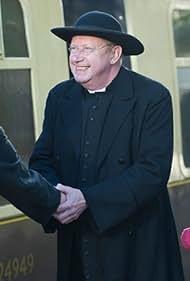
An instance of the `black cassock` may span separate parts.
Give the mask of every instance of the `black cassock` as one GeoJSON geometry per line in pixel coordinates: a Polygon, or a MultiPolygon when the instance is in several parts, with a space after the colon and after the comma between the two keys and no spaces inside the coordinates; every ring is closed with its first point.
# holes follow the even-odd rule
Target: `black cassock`
{"type": "Polygon", "coordinates": [[[122,67],[118,75],[108,87],[108,96],[111,92],[111,98],[106,105],[105,116],[100,116],[92,112],[100,110],[92,102],[87,113],[84,117],[84,90],[81,85],[72,79],[59,84],[51,90],[47,100],[43,130],[35,146],[30,163],[31,167],[39,172],[50,182],[54,184],[60,182],[66,185],[81,189],[87,202],[88,210],[76,221],[67,225],[54,225],[55,221],[51,220],[44,226],[46,231],[58,230],[58,281],[73,281],[77,280],[80,269],[84,275],[83,279],[93,281],[184,281],[175,225],[170,204],[167,187],[172,159],[173,146],[172,115],[171,97],[167,89],[159,83],[122,67]],[[98,119],[101,123],[101,132],[96,125],[98,119]],[[103,117],[103,122],[95,117],[103,117]],[[82,241],[77,245],[76,241],[82,241]],[[93,141],[97,134],[97,139],[93,141]]]}

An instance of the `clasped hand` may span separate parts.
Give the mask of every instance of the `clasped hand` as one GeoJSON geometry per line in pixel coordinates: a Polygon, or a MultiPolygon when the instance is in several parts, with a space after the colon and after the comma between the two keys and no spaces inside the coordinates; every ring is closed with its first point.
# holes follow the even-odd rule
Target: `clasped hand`
{"type": "Polygon", "coordinates": [[[78,219],[79,217],[84,211],[87,208],[86,201],[82,193],[79,189],[74,188],[60,184],[58,184],[55,188],[61,191],[61,197],[60,204],[57,209],[53,216],[55,218],[61,223],[63,224],[67,224],[73,221],[78,219]]]}

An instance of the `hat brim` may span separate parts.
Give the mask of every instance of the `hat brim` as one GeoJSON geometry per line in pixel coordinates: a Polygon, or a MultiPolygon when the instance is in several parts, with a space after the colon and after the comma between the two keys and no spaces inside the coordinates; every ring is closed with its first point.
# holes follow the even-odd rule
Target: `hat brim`
{"type": "Polygon", "coordinates": [[[105,39],[121,46],[123,50],[123,55],[127,56],[130,55],[137,55],[143,53],[144,49],[144,47],[142,43],[135,37],[129,34],[125,33],[101,28],[102,29],[93,28],[92,26],[88,28],[88,27],[82,28],[84,27],[74,27],[70,26],[72,27],[58,27],[51,29],[51,32],[68,43],[71,42],[73,36],[79,35],[83,35],[99,37],[105,39]]]}

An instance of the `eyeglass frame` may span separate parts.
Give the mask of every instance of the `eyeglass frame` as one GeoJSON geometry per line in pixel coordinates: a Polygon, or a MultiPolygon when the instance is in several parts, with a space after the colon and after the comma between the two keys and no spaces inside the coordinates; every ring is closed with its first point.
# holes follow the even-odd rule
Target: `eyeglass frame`
{"type": "Polygon", "coordinates": [[[69,50],[70,55],[77,55],[78,53],[82,54],[81,53],[85,56],[88,56],[94,52],[103,48],[108,47],[112,47],[115,45],[111,43],[107,43],[103,45],[98,47],[91,47],[86,45],[82,46],[72,46],[72,45],[68,47],[68,52],[69,50]]]}

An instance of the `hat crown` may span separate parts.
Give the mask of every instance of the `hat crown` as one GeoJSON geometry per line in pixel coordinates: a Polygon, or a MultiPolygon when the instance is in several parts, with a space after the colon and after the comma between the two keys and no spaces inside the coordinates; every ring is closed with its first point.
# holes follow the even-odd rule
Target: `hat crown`
{"type": "Polygon", "coordinates": [[[117,19],[110,14],[104,12],[98,11],[90,11],[80,16],[72,26],[58,27],[51,30],[54,34],[65,41],[69,43],[71,42],[74,36],[93,36],[97,37],[102,38],[122,47],[123,55],[136,55],[140,54],[144,51],[144,47],[142,43],[135,37],[123,31],[120,23],[117,19]]]}
{"type": "Polygon", "coordinates": [[[96,11],[92,11],[87,13],[86,13],[79,17],[77,21],[75,22],[74,26],[77,27],[87,27],[105,29],[115,31],[122,32],[122,28],[121,25],[118,20],[111,15],[104,12],[96,11]]]}

